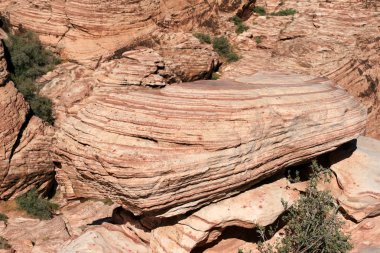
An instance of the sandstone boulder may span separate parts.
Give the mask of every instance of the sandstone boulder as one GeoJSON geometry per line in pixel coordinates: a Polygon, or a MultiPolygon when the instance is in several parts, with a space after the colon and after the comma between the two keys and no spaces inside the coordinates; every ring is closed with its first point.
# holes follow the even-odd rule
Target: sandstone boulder
{"type": "Polygon", "coordinates": [[[157,253],[162,252],[174,252],[183,253],[190,252],[195,248],[215,241],[221,234],[224,229],[233,226],[247,228],[255,228],[257,225],[266,226],[271,224],[285,211],[281,201],[286,201],[291,206],[298,197],[298,192],[287,189],[287,180],[283,179],[273,183],[264,185],[247,191],[236,196],[207,206],[199,210],[172,226],[163,226],[156,229],[152,232],[150,247],[151,251],[157,253]]]}
{"type": "Polygon", "coordinates": [[[333,170],[337,180],[333,180],[328,188],[337,199],[339,203],[347,214],[357,221],[362,221],[364,218],[376,216],[380,215],[380,141],[366,137],[361,136],[357,141],[357,149],[347,158],[347,153],[344,149],[333,153],[330,156],[333,162],[338,160],[339,162],[332,164],[331,169],[333,170]]]}
{"type": "MultiPolygon", "coordinates": [[[[8,75],[7,67],[7,63],[4,54],[4,49],[2,45],[2,42],[0,42],[0,87],[4,85],[5,83],[5,81],[8,75]]],[[[0,31],[1,33],[1,28],[0,31]]],[[[1,35],[0,38],[1,40],[1,35]]]]}
{"type": "Polygon", "coordinates": [[[357,137],[364,129],[366,117],[365,108],[341,89],[334,88],[330,80],[305,76],[265,73],[235,81],[201,81],[170,86],[159,90],[140,87],[130,87],[113,84],[105,84],[93,87],[86,97],[56,123],[58,129],[55,135],[54,156],[58,181],[68,198],[110,198],[136,215],[169,217],[195,209],[217,200],[223,199],[236,194],[285,167],[334,149],[341,144],[357,137]]]}

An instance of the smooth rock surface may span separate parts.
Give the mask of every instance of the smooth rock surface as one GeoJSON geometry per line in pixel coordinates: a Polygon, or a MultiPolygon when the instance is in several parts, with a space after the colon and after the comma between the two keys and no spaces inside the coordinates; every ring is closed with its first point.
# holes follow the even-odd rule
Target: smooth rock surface
{"type": "MultiPolygon", "coordinates": [[[[110,84],[105,84],[83,89],[88,91],[81,101],[68,108],[56,122],[57,129],[54,148],[57,178],[67,198],[110,198],[136,215],[169,217],[198,208],[216,200],[226,198],[240,192],[263,178],[267,177],[282,168],[334,149],[341,144],[355,138],[363,132],[366,118],[365,109],[355,100],[342,90],[333,87],[328,79],[273,73],[263,73],[237,82],[229,81],[202,81],[171,86],[159,90],[110,84]]],[[[93,83],[78,83],[76,91],[93,83]]]]}
{"type": "Polygon", "coordinates": [[[338,153],[335,152],[330,155],[332,161],[344,159],[332,165],[331,168],[334,172],[337,180],[333,180],[331,184],[327,187],[337,199],[347,214],[357,221],[361,222],[364,218],[376,216],[380,215],[380,141],[371,138],[360,136],[357,141],[357,149],[348,157],[345,156],[344,149],[338,153]]]}
{"type": "Polygon", "coordinates": [[[207,206],[199,210],[172,226],[166,226],[160,227],[152,231],[151,241],[150,246],[151,252],[158,253],[170,252],[183,253],[191,252],[193,249],[214,241],[219,237],[225,228],[233,226],[247,228],[253,228],[258,225],[265,226],[272,224],[284,211],[282,201],[288,202],[290,207],[298,198],[298,191],[287,190],[287,179],[281,179],[281,180],[252,189],[238,195],[216,203],[207,206]]]}

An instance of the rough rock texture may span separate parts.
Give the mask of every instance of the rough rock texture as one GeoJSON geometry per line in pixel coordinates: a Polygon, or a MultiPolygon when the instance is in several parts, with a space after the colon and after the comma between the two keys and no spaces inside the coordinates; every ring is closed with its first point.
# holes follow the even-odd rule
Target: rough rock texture
{"type": "Polygon", "coordinates": [[[56,217],[51,220],[45,221],[41,221],[37,219],[23,218],[19,217],[9,219],[6,225],[2,222],[0,233],[1,236],[8,240],[13,249],[17,252],[48,253],[54,253],[58,247],[64,243],[69,238],[64,221],[60,217],[56,217]]]}
{"type": "Polygon", "coordinates": [[[79,60],[97,58],[106,55],[112,55],[115,51],[148,37],[156,30],[169,28],[173,30],[179,29],[188,30],[192,29],[205,20],[209,19],[213,14],[216,1],[192,0],[149,0],[135,1],[129,0],[115,1],[98,0],[94,1],[72,0],[63,1],[59,0],[36,0],[30,1],[19,0],[0,4],[0,11],[9,19],[11,24],[16,27],[20,24],[24,27],[38,33],[43,42],[63,50],[64,57],[79,60]]]}
{"type": "Polygon", "coordinates": [[[239,195],[207,206],[199,210],[172,226],[165,226],[155,229],[152,233],[150,246],[151,252],[170,252],[183,253],[190,252],[195,248],[214,241],[219,237],[224,229],[228,227],[233,226],[248,228],[255,228],[257,225],[266,226],[273,223],[284,211],[282,200],[288,202],[291,206],[298,197],[298,192],[286,189],[287,180],[283,179],[278,181],[249,190],[239,195]]]}
{"type": "Polygon", "coordinates": [[[148,253],[149,249],[147,245],[138,238],[132,236],[127,230],[122,228],[122,227],[110,224],[106,224],[102,226],[96,226],[89,229],[79,237],[75,239],[69,241],[64,244],[58,251],[60,253],[71,253],[73,252],[94,253],[112,252],[119,253],[148,253]]]}
{"type": "Polygon", "coordinates": [[[87,226],[96,225],[111,219],[113,211],[117,206],[113,204],[109,205],[106,204],[101,201],[86,201],[82,203],[79,201],[74,201],[64,206],[60,211],[62,215],[62,219],[65,221],[67,229],[71,237],[72,236],[79,236],[87,226]]]}
{"type": "Polygon", "coordinates": [[[52,142],[53,132],[52,128],[45,125],[40,119],[30,115],[29,107],[22,96],[17,90],[12,82],[4,83],[7,75],[6,70],[6,64],[3,57],[2,45],[0,46],[0,119],[0,199],[12,197],[33,187],[37,187],[41,192],[48,189],[54,177],[54,167],[50,157],[50,147],[52,142]]]}
{"type": "Polygon", "coordinates": [[[222,26],[241,55],[242,59],[223,68],[222,78],[235,78],[244,75],[249,75],[261,70],[272,70],[326,76],[333,80],[340,86],[345,88],[352,95],[359,98],[362,103],[367,107],[369,118],[366,131],[366,135],[380,139],[380,108],[379,104],[380,92],[379,86],[380,74],[380,28],[379,1],[371,1],[379,6],[366,6],[364,1],[353,1],[339,0],[331,1],[319,0],[301,1],[289,0],[285,1],[271,0],[258,0],[256,5],[265,7],[268,14],[282,9],[293,8],[298,12],[293,16],[262,16],[254,15],[245,23],[250,29],[239,36],[234,32],[235,28],[228,19],[232,15],[228,14],[222,26]]]}
{"type": "MultiPolygon", "coordinates": [[[[0,87],[4,85],[7,77],[8,76],[7,65],[6,58],[5,60],[4,53],[4,49],[1,41],[0,42],[0,87]]],[[[0,41],[1,39],[1,37],[0,35],[0,41]]]]}
{"type": "MultiPolygon", "coordinates": [[[[61,109],[68,112],[57,119],[54,150],[57,167],[57,180],[68,198],[90,197],[97,198],[109,197],[135,214],[171,216],[183,213],[219,199],[225,198],[240,192],[254,183],[286,166],[324,153],[356,137],[363,131],[366,118],[365,109],[342,90],[334,88],[327,79],[295,75],[285,75],[273,73],[264,73],[237,82],[227,81],[204,81],[170,86],[159,90],[110,84],[89,87],[93,82],[78,83],[72,94],[83,99],[72,107],[61,109]]],[[[63,100],[55,98],[58,104],[63,100]]]]}
{"type": "Polygon", "coordinates": [[[353,229],[349,231],[351,235],[351,241],[354,247],[350,253],[375,253],[380,252],[380,240],[379,242],[380,234],[380,216],[377,217],[366,219],[357,225],[355,225],[353,229]]]}
{"type": "Polygon", "coordinates": [[[357,148],[349,157],[345,156],[344,150],[340,150],[340,153],[333,152],[331,156],[332,160],[341,160],[330,167],[335,173],[337,180],[332,182],[328,187],[331,192],[338,200],[340,204],[347,214],[357,221],[362,221],[364,218],[376,216],[380,215],[380,141],[375,140],[370,138],[361,136],[357,141],[357,148]]]}

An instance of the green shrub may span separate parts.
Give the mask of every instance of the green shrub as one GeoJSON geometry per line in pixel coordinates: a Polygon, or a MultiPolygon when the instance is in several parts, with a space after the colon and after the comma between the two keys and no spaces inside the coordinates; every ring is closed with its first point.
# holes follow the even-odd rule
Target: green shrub
{"type": "MultiPolygon", "coordinates": [[[[317,182],[323,179],[327,181],[332,175],[322,167],[318,165],[316,161],[313,161],[311,178],[305,193],[301,196],[300,200],[289,209],[283,220],[286,222],[285,231],[285,236],[281,239],[277,240],[274,245],[259,243],[259,251],[262,253],[295,253],[308,252],[341,253],[348,252],[352,247],[349,241],[349,237],[341,232],[342,222],[337,215],[339,206],[336,201],[328,191],[317,191],[317,182]]],[[[259,233],[265,241],[265,229],[260,228],[259,233]]],[[[283,203],[286,210],[287,208],[287,203],[283,203]]]]}
{"type": "Polygon", "coordinates": [[[253,12],[261,16],[265,16],[266,15],[266,11],[264,7],[259,6],[255,6],[253,10],[253,12]]]}
{"type": "Polygon", "coordinates": [[[37,192],[36,189],[33,189],[28,192],[20,196],[16,199],[16,202],[20,208],[20,209],[24,210],[29,214],[33,216],[42,220],[44,220],[51,219],[54,210],[58,209],[58,205],[47,200],[39,197],[37,192]]]}
{"type": "Polygon", "coordinates": [[[236,16],[234,16],[229,20],[233,22],[236,28],[235,32],[238,34],[240,34],[247,30],[248,30],[248,26],[245,25],[242,19],[235,15],[236,16]]]}
{"type": "Polygon", "coordinates": [[[262,43],[262,39],[261,36],[256,36],[255,38],[255,42],[258,44],[262,43]]]}
{"type": "Polygon", "coordinates": [[[220,74],[216,72],[213,72],[211,76],[211,80],[218,80],[220,78],[220,74]]]}
{"type": "Polygon", "coordinates": [[[7,221],[8,220],[8,216],[2,213],[0,213],[0,221],[7,221]]]}
{"type": "Polygon", "coordinates": [[[48,98],[44,98],[38,95],[38,88],[34,80],[52,70],[56,64],[60,63],[60,60],[51,52],[43,47],[37,36],[31,32],[25,31],[17,35],[9,34],[7,40],[5,40],[5,45],[9,53],[10,59],[10,65],[11,77],[19,91],[23,94],[26,100],[30,103],[33,113],[53,125],[52,107],[51,109],[52,103],[48,102],[48,98]]]}
{"type": "Polygon", "coordinates": [[[210,35],[201,33],[194,33],[193,36],[197,38],[201,43],[204,43],[211,44],[211,39],[210,35]]]}
{"type": "Polygon", "coordinates": [[[0,249],[11,249],[11,246],[6,239],[0,236],[0,249]]]}
{"type": "Polygon", "coordinates": [[[285,16],[294,15],[298,12],[294,9],[290,8],[289,9],[279,10],[281,11],[271,13],[270,15],[273,16],[285,16]]]}
{"type": "Polygon", "coordinates": [[[228,62],[233,62],[239,60],[239,56],[234,52],[230,43],[226,37],[222,36],[223,37],[215,37],[213,40],[213,47],[216,52],[221,56],[225,58],[228,62]]]}

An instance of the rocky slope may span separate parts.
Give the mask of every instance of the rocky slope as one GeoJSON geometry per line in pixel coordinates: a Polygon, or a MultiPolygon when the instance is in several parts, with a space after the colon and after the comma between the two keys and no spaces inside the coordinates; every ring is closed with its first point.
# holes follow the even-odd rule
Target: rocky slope
{"type": "Polygon", "coordinates": [[[378,87],[380,78],[380,5],[378,1],[367,1],[370,5],[366,5],[364,1],[347,1],[343,0],[333,1],[316,0],[306,1],[297,1],[257,0],[256,5],[266,9],[268,16],[254,15],[244,23],[250,28],[241,35],[237,36],[231,23],[228,19],[230,15],[226,16],[221,26],[225,28],[223,32],[229,36],[242,56],[241,60],[224,68],[222,78],[232,78],[244,75],[249,75],[261,70],[289,71],[298,73],[329,77],[355,97],[358,97],[367,108],[369,115],[366,135],[380,139],[380,134],[378,126],[380,122],[380,108],[379,103],[380,91],[378,87]],[[271,16],[270,13],[276,12],[290,8],[297,11],[296,15],[282,16],[271,16]]]}
{"type": "Polygon", "coordinates": [[[50,157],[50,147],[54,133],[51,127],[47,127],[39,118],[30,115],[29,107],[22,96],[17,90],[12,82],[7,80],[8,74],[4,57],[2,44],[0,44],[0,113],[1,117],[0,126],[0,199],[6,199],[14,196],[33,187],[39,188],[42,192],[48,190],[54,178],[54,167],[50,157]]]}

